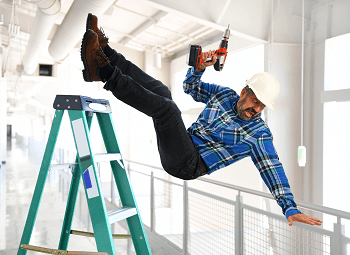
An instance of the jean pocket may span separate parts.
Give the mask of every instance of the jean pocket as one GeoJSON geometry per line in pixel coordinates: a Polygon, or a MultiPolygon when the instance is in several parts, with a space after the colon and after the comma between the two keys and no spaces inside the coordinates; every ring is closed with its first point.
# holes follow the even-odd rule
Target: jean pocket
{"type": "Polygon", "coordinates": [[[195,179],[195,177],[182,169],[181,169],[180,173],[181,171],[181,173],[179,177],[181,179],[186,180],[190,180],[195,179]]]}

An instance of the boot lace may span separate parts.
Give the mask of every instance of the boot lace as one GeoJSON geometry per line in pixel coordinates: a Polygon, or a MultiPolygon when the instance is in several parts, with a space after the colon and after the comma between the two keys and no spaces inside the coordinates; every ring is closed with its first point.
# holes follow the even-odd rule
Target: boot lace
{"type": "Polygon", "coordinates": [[[108,38],[105,33],[102,27],[99,27],[101,28],[97,31],[98,35],[99,39],[100,37],[100,43],[106,43],[107,45],[108,41],[108,38]]]}
{"type": "Polygon", "coordinates": [[[104,53],[100,47],[99,49],[95,51],[96,57],[96,61],[99,67],[103,67],[107,65],[109,62],[108,58],[107,57],[104,53]]]}

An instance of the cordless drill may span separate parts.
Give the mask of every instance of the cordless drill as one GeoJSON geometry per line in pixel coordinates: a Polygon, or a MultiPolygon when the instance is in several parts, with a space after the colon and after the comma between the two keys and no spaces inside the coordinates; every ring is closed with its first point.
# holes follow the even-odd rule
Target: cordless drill
{"type": "MultiPolygon", "coordinates": [[[[223,35],[223,37],[219,45],[219,47],[215,52],[213,56],[217,58],[217,60],[215,64],[214,63],[214,68],[216,71],[220,71],[223,69],[227,55],[228,41],[230,35],[229,24],[228,27],[225,31],[223,35]]],[[[194,67],[199,67],[202,63],[211,61],[211,59],[209,60],[203,60],[202,55],[202,47],[199,45],[192,45],[190,44],[188,48],[187,64],[194,67]]]]}

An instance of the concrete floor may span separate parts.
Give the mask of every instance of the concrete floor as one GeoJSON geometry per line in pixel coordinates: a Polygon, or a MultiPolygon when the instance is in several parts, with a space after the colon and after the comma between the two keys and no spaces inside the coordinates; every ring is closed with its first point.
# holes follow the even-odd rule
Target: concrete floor
{"type": "MultiPolygon", "coordinates": [[[[2,164],[0,171],[0,255],[12,255],[17,254],[17,250],[19,245],[32,196],[40,167],[41,161],[33,159],[25,148],[16,144],[16,140],[13,139],[8,142],[8,155],[6,160],[6,164],[2,164]]],[[[30,243],[32,245],[57,249],[59,241],[70,183],[70,174],[55,171],[51,171],[48,176],[30,243]]],[[[81,190],[79,194],[74,217],[72,229],[92,232],[85,195],[81,190]]],[[[97,251],[94,238],[75,236],[71,235],[68,248],[69,251],[97,251]]],[[[134,254],[131,240],[115,240],[115,245],[117,254],[134,254]]],[[[128,231],[116,223],[112,225],[112,233],[124,234],[128,231]]],[[[43,254],[29,251],[27,254],[43,254]]]]}

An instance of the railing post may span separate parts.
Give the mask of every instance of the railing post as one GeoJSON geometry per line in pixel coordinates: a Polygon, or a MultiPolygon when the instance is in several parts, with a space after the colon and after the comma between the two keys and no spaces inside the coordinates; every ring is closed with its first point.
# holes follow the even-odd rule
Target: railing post
{"type": "Polygon", "coordinates": [[[243,249],[243,220],[242,201],[242,197],[240,194],[240,192],[239,191],[237,196],[236,196],[235,215],[235,255],[242,255],[243,249]]]}
{"type": "Polygon", "coordinates": [[[151,212],[150,210],[151,224],[151,231],[154,232],[155,230],[155,195],[154,178],[154,173],[152,170],[151,174],[151,178],[150,193],[150,206],[151,212]]]}
{"type": "Polygon", "coordinates": [[[115,195],[115,187],[114,183],[115,185],[113,171],[111,171],[111,201],[114,205],[116,203],[114,193],[115,195]]]}
{"type": "MultiPolygon", "coordinates": [[[[127,255],[130,255],[132,250],[132,240],[128,239],[127,240],[127,255]]],[[[131,181],[131,173],[130,166],[130,162],[128,162],[127,167],[127,172],[130,179],[130,183],[131,181]]],[[[128,230],[128,234],[130,234],[130,230],[128,230]]]]}
{"type": "Polygon", "coordinates": [[[184,216],[183,223],[183,253],[184,255],[188,255],[189,254],[188,250],[190,233],[189,232],[189,207],[188,188],[188,182],[186,181],[184,181],[183,188],[183,218],[184,216]]]}
{"type": "Polygon", "coordinates": [[[331,251],[332,251],[331,254],[347,255],[346,254],[346,244],[343,242],[342,241],[345,234],[345,226],[341,224],[341,218],[339,217],[337,217],[337,223],[334,223],[333,227],[334,231],[333,246],[332,244],[331,251]]]}

